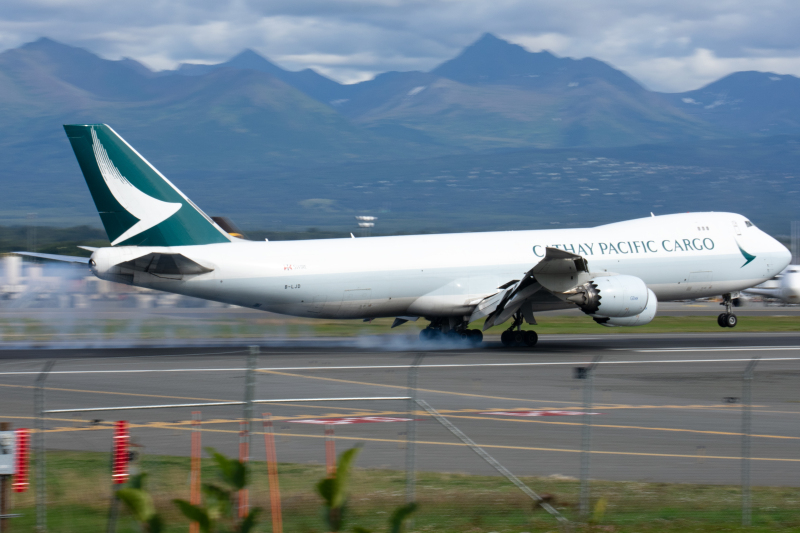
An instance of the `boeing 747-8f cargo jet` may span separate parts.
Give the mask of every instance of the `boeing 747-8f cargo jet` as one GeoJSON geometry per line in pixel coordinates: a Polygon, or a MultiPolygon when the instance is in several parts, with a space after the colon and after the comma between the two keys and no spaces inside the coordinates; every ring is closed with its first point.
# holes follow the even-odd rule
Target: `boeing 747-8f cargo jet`
{"type": "Polygon", "coordinates": [[[453,337],[479,343],[483,333],[469,325],[484,319],[483,330],[512,321],[501,337],[505,345],[535,345],[536,333],[520,329],[524,321],[534,325],[537,312],[577,307],[603,326],[638,326],[652,321],[660,301],[723,295],[727,311],[719,316],[720,326],[735,327],[737,319],[731,312],[731,299],[737,292],[769,279],[789,265],[790,252],[739,214],[706,212],[647,217],[593,228],[272,242],[249,241],[230,236],[107,125],[66,125],[65,129],[112,246],[94,250],[88,262],[93,273],[101,279],[289,315],[324,318],[361,319],[395,317],[395,325],[422,318],[431,323],[421,334],[422,338],[453,337]]]}

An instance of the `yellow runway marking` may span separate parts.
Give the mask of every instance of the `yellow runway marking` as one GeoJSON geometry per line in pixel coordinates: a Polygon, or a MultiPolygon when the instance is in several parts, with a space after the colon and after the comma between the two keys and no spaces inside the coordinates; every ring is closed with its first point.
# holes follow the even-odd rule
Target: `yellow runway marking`
{"type": "MultiPolygon", "coordinates": [[[[408,390],[407,386],[392,385],[348,380],[316,376],[310,376],[270,370],[256,370],[259,372],[308,379],[312,379],[344,383],[397,389],[408,390]]],[[[544,400],[527,399],[502,397],[447,391],[436,390],[419,388],[418,391],[440,394],[462,396],[478,398],[514,401],[527,402],[544,402],[544,400]]],[[[579,404],[581,402],[560,401],[559,403],[579,404]]]]}
{"type": "MultiPolygon", "coordinates": [[[[92,390],[59,388],[49,387],[45,387],[46,391],[77,392],[95,394],[128,396],[174,399],[215,402],[240,401],[240,400],[202,398],[150,394],[92,390]]],[[[330,408],[330,406],[323,406],[304,404],[297,404],[281,403],[282,406],[300,407],[311,408],[320,408],[318,409],[330,408]]],[[[36,386],[24,385],[0,384],[0,387],[22,388],[33,389],[36,386]]],[[[337,407],[337,409],[359,411],[368,411],[361,407],[357,408],[337,407]]],[[[271,404],[256,404],[266,406],[271,404]]]]}
{"type": "MultiPolygon", "coordinates": [[[[604,404],[602,409],[667,409],[722,410],[727,411],[740,409],[741,406],[727,408],[727,405],[640,405],[613,404],[604,404]]],[[[407,390],[408,386],[395,385],[348,380],[318,376],[311,376],[271,370],[259,369],[258,372],[301,378],[378,387],[407,390]]],[[[440,394],[500,400],[547,403],[545,400],[502,397],[458,392],[418,388],[418,391],[440,394]]],[[[576,402],[560,400],[552,403],[571,404],[567,409],[572,409],[583,402],[576,402]]],[[[555,407],[544,407],[540,409],[558,409],[555,407]]],[[[784,411],[774,411],[780,413],[791,413],[784,411]]],[[[757,411],[761,412],[773,412],[771,411],[757,411]]],[[[523,409],[531,409],[529,406],[523,409]]]]}
{"type": "MultiPolygon", "coordinates": [[[[187,400],[202,401],[216,402],[235,401],[239,400],[219,399],[215,399],[192,397],[162,395],[124,392],[104,391],[93,390],[73,389],[45,387],[45,390],[50,391],[73,392],[110,395],[130,396],[139,397],[162,398],[187,400]]],[[[0,387],[21,388],[32,389],[36,386],[24,385],[0,384],[0,387]]]]}
{"type": "MultiPolygon", "coordinates": [[[[582,422],[566,422],[525,418],[503,417],[471,416],[458,413],[467,413],[476,412],[481,410],[442,410],[441,413],[449,418],[494,421],[503,422],[571,426],[582,427],[582,422]]],[[[593,423],[592,427],[601,428],[700,434],[741,437],[743,433],[735,432],[690,429],[684,428],[672,428],[635,426],[616,424],[603,424],[593,423]]],[[[343,416],[395,416],[408,415],[407,411],[387,411],[381,412],[368,411],[352,413],[329,413],[318,415],[273,416],[273,422],[288,422],[310,418],[337,418],[343,416]]],[[[155,427],[178,428],[192,424],[191,419],[174,422],[163,421],[142,423],[141,427],[155,427]],[[151,426],[156,423],[160,426],[151,426]]],[[[92,429],[110,429],[109,425],[102,426],[53,428],[47,431],[65,432],[92,429]]],[[[757,438],[791,440],[800,440],[800,437],[780,435],[758,434],[751,434],[751,437],[757,438]]],[[[203,421],[204,425],[239,423],[240,419],[211,419],[203,421]]],[[[89,420],[54,418],[47,418],[51,421],[62,421],[76,423],[89,423],[89,420]]],[[[14,417],[0,416],[1,418],[34,420],[32,417],[14,417]]],[[[429,416],[423,411],[417,411],[411,416],[429,416]]]]}
{"type": "MultiPolygon", "coordinates": [[[[697,454],[674,454],[639,452],[593,450],[589,453],[600,455],[613,455],[630,456],[697,459],[697,454]]],[[[528,451],[571,453],[582,453],[581,449],[534,447],[484,444],[478,444],[480,448],[528,451]]],[[[365,442],[397,443],[406,443],[406,439],[390,439],[363,437],[351,437],[336,435],[335,440],[341,440],[365,442]]],[[[192,431],[191,427],[181,427],[169,426],[164,423],[153,423],[158,425],[144,424],[131,424],[130,428],[158,428],[188,431],[192,431]]],[[[294,438],[301,438],[324,439],[325,435],[274,432],[273,435],[294,438]]],[[[421,441],[417,440],[416,444],[443,446],[468,447],[462,442],[421,441]]],[[[753,461],[783,462],[798,463],[800,459],[784,458],[751,457],[753,461]]],[[[201,428],[203,432],[218,433],[239,434],[239,430],[233,430],[201,428]]],[[[705,459],[713,459],[741,461],[742,457],[734,456],[710,456],[704,456],[705,459]]],[[[263,432],[253,432],[252,435],[263,435],[263,432]]]]}
{"type": "MultiPolygon", "coordinates": [[[[728,436],[742,436],[742,433],[704,430],[698,430],[679,428],[669,428],[619,425],[605,424],[598,424],[593,422],[591,427],[598,428],[629,429],[651,431],[680,432],[704,434],[728,436]]],[[[484,417],[448,414],[447,418],[486,420],[509,422],[558,425],[577,426],[582,426],[583,424],[579,422],[564,422],[544,420],[522,419],[516,419],[512,417],[504,418],[484,417]]],[[[781,439],[800,440],[800,437],[776,435],[771,435],[751,434],[750,437],[781,439]]],[[[388,416],[385,413],[380,416],[388,416]]]]}

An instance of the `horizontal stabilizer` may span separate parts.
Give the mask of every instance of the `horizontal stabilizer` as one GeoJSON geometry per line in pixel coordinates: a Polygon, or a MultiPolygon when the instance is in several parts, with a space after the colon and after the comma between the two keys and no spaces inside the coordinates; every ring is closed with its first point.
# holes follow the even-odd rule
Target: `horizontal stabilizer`
{"type": "Polygon", "coordinates": [[[54,254],[27,252],[19,252],[12,252],[12,253],[23,256],[55,261],[64,262],[87,264],[89,263],[90,258],[84,257],[70,256],[54,254]]]}

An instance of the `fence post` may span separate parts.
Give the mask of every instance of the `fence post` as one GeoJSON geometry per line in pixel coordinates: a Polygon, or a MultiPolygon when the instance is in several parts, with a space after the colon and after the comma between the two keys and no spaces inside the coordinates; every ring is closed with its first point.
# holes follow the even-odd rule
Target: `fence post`
{"type": "Polygon", "coordinates": [[[36,462],[36,530],[40,533],[47,532],[46,489],[46,469],[45,446],[45,412],[45,382],[56,361],[51,360],[46,363],[35,382],[34,399],[36,415],[36,429],[34,443],[36,462]]]}
{"type": "Polygon", "coordinates": [[[417,408],[417,388],[418,368],[426,354],[423,352],[417,354],[409,370],[408,379],[408,394],[407,415],[409,419],[407,423],[406,438],[407,443],[406,450],[406,503],[415,502],[416,462],[415,450],[416,434],[416,422],[415,415],[417,408]]]}
{"type": "Polygon", "coordinates": [[[254,406],[253,402],[255,398],[256,374],[256,369],[258,357],[261,349],[256,345],[251,345],[249,349],[247,360],[247,367],[245,379],[245,387],[244,408],[243,417],[247,424],[248,440],[248,447],[250,444],[250,436],[253,432],[254,406]]]}
{"type": "Polygon", "coordinates": [[[582,417],[581,459],[580,464],[580,483],[579,514],[584,519],[588,518],[590,511],[590,488],[589,483],[591,448],[591,415],[588,413],[591,411],[593,402],[593,391],[594,371],[602,356],[596,356],[591,365],[585,368],[582,378],[585,379],[583,393],[583,405],[584,413],[582,417]]]}
{"type": "Polygon", "coordinates": [[[334,434],[334,426],[327,424],[324,427],[324,436],[326,459],[326,472],[328,477],[334,477],[336,473],[336,458],[334,434]]]}
{"type": "MultiPolygon", "coordinates": [[[[201,433],[200,429],[201,423],[201,411],[192,411],[192,418],[191,449],[191,466],[190,489],[190,503],[198,506],[201,502],[200,486],[201,488],[201,433]]],[[[199,522],[194,521],[190,525],[190,533],[199,533],[199,522]]]]}
{"type": "Polygon", "coordinates": [[[283,533],[282,524],[281,502],[278,472],[278,466],[271,413],[264,413],[263,418],[264,434],[266,451],[268,474],[270,499],[272,519],[272,533],[283,533]]]}
{"type": "MultiPolygon", "coordinates": [[[[10,498],[10,481],[11,475],[0,475],[0,533],[8,532],[8,501],[10,498]]],[[[11,424],[7,422],[0,422],[0,432],[7,432],[11,431],[11,424]]],[[[14,453],[18,454],[21,452],[18,448],[14,453]]]]}
{"type": "Polygon", "coordinates": [[[752,406],[751,389],[755,366],[758,363],[759,357],[755,357],[748,364],[743,374],[742,411],[742,419],[741,466],[742,516],[742,526],[751,526],[752,520],[751,483],[750,477],[751,440],[751,418],[752,406]]]}
{"type": "MultiPolygon", "coordinates": [[[[249,460],[249,422],[242,421],[240,425],[239,460],[244,463],[247,464],[249,460]]],[[[238,505],[239,517],[243,518],[247,516],[249,509],[249,497],[248,488],[245,487],[239,491],[238,498],[238,505]]]]}

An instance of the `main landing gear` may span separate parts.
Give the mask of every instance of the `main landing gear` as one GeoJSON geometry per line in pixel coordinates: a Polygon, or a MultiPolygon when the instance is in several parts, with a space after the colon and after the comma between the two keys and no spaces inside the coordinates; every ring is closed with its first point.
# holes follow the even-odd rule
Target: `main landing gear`
{"type": "Polygon", "coordinates": [[[467,325],[463,322],[452,327],[441,320],[432,320],[430,325],[424,329],[420,331],[420,340],[428,342],[443,342],[462,343],[473,346],[481,344],[483,340],[483,333],[477,329],[467,329],[467,325]]]}
{"type": "Polygon", "coordinates": [[[723,294],[723,301],[720,305],[725,305],[726,309],[726,312],[719,315],[718,318],[718,323],[720,327],[728,327],[732,328],[736,326],[738,322],[736,315],[732,314],[733,300],[730,293],[723,294]]]}
{"type": "Polygon", "coordinates": [[[524,331],[521,330],[521,326],[523,322],[523,314],[518,310],[514,315],[514,320],[510,328],[501,334],[501,343],[506,347],[512,347],[523,346],[532,347],[538,343],[538,336],[535,331],[530,330],[524,331]]]}

